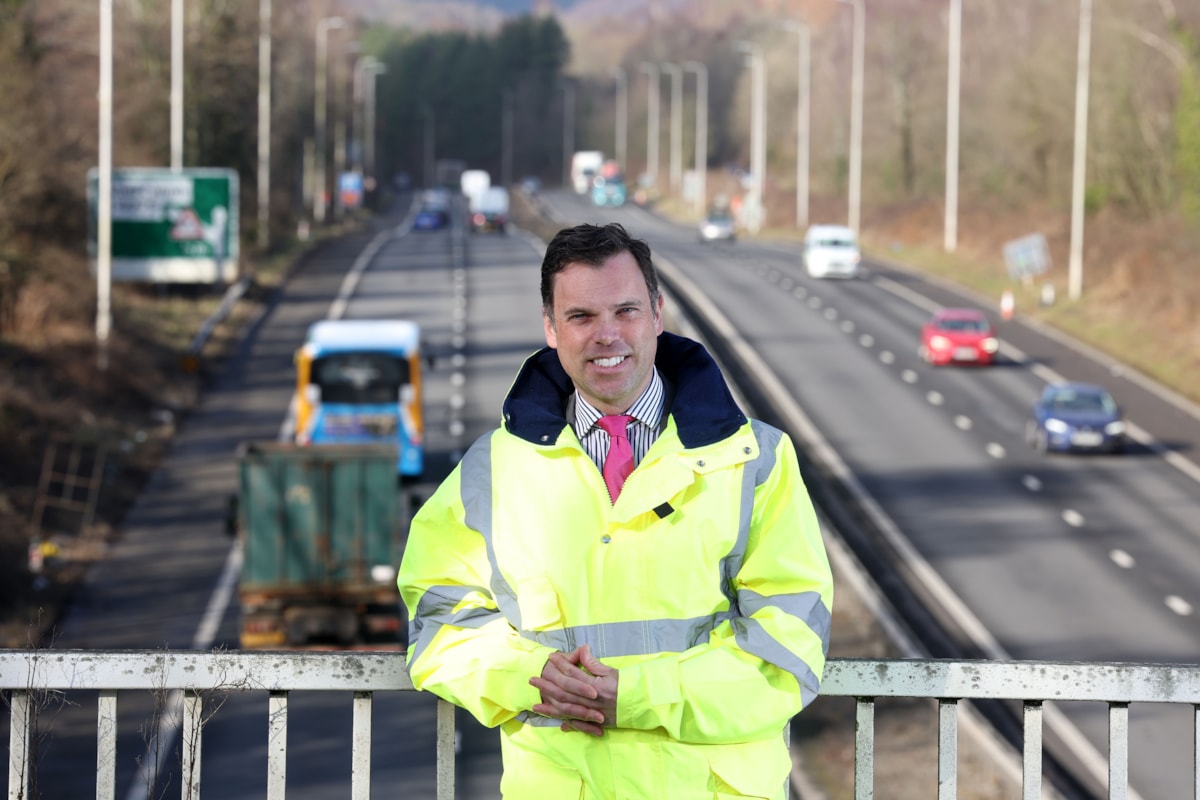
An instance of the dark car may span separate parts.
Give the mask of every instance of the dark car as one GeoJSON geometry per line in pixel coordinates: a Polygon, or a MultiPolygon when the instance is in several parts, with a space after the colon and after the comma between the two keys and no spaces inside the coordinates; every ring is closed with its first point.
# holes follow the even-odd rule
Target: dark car
{"type": "Polygon", "coordinates": [[[413,230],[435,230],[444,227],[448,220],[448,213],[442,209],[427,207],[423,207],[416,214],[413,221],[413,230]]]}
{"type": "Polygon", "coordinates": [[[1032,408],[1032,417],[1027,424],[1026,437],[1029,444],[1041,452],[1089,451],[1115,453],[1123,452],[1126,444],[1126,426],[1121,409],[1110,393],[1099,385],[1073,382],[1047,386],[1032,408]]]}
{"type": "Polygon", "coordinates": [[[729,210],[717,209],[709,212],[698,226],[698,237],[701,242],[726,241],[732,242],[736,240],[736,223],[729,210]]]}

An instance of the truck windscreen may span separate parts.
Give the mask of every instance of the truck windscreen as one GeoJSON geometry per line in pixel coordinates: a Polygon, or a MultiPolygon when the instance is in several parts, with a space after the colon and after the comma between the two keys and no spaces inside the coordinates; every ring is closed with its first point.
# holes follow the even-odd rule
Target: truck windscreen
{"type": "Polygon", "coordinates": [[[410,382],[409,365],[405,358],[379,353],[339,353],[322,357],[314,362],[312,368],[312,382],[320,388],[322,403],[353,404],[397,403],[400,387],[410,382]]]}

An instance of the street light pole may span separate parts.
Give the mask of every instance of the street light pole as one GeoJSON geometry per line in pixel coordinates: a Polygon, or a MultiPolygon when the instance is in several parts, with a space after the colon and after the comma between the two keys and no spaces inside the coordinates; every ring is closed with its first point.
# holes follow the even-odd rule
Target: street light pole
{"type": "Polygon", "coordinates": [[[658,66],[651,62],[641,62],[640,69],[646,73],[648,78],[647,141],[647,161],[646,172],[651,186],[656,185],[658,164],[659,124],[659,73],[658,66]]]}
{"type": "Polygon", "coordinates": [[[1076,92],[1071,230],[1069,260],[1069,296],[1071,300],[1079,300],[1082,294],[1083,272],[1082,253],[1083,249],[1084,207],[1087,137],[1092,0],[1081,0],[1080,5],[1076,92]]]}
{"type": "Polygon", "coordinates": [[[616,159],[624,171],[628,166],[626,161],[627,151],[628,103],[628,88],[626,76],[622,69],[613,67],[612,73],[616,81],[617,94],[616,99],[616,128],[615,135],[616,159]]]}
{"type": "Polygon", "coordinates": [[[706,175],[707,169],[707,134],[708,112],[708,74],[706,65],[693,61],[684,62],[684,69],[696,72],[697,88],[695,111],[695,168],[697,175],[696,211],[698,216],[703,216],[707,201],[706,175]]]}
{"type": "Polygon", "coordinates": [[[796,197],[796,227],[802,229],[807,226],[809,213],[809,165],[810,143],[811,93],[811,41],[810,30],[804,17],[797,21],[790,21],[785,25],[798,34],[798,67],[797,132],[796,197]]]}
{"type": "Polygon", "coordinates": [[[271,88],[271,54],[272,0],[260,0],[259,7],[260,19],[259,42],[258,124],[257,217],[257,242],[259,249],[265,252],[270,244],[270,196],[271,88]]]}
{"type": "Polygon", "coordinates": [[[747,41],[739,41],[738,48],[748,53],[748,58],[752,73],[751,156],[751,190],[748,206],[745,210],[747,228],[752,233],[757,233],[760,229],[765,215],[763,200],[765,181],[765,64],[761,48],[757,44],[747,41]]]}
{"type": "Polygon", "coordinates": [[[183,106],[184,28],[184,0],[172,0],[171,39],[171,88],[170,95],[171,117],[171,135],[170,148],[171,170],[178,171],[182,169],[183,143],[183,106]]]}
{"type": "Polygon", "coordinates": [[[962,0],[950,0],[949,19],[947,115],[946,196],[944,246],[946,252],[955,252],[957,243],[957,230],[959,135],[961,38],[962,0]]]}
{"type": "Polygon", "coordinates": [[[315,94],[315,142],[313,212],[314,222],[320,224],[324,222],[326,210],[326,184],[325,169],[327,153],[325,140],[326,136],[327,52],[327,35],[330,30],[342,28],[345,21],[340,17],[325,17],[318,21],[316,29],[316,59],[315,94]]]}
{"type": "Polygon", "coordinates": [[[681,107],[682,91],[682,71],[679,65],[667,62],[660,65],[662,72],[669,75],[671,79],[670,151],[669,174],[669,185],[671,190],[676,192],[680,189],[682,170],[682,111],[681,107]]]}
{"type": "Polygon", "coordinates": [[[865,9],[863,0],[839,0],[848,3],[853,7],[854,13],[852,83],[852,93],[848,224],[852,230],[858,233],[860,224],[862,153],[863,97],[865,37],[865,9]]]}
{"type": "Polygon", "coordinates": [[[502,95],[502,121],[501,183],[506,187],[512,184],[513,128],[514,116],[513,103],[514,99],[513,90],[508,87],[504,87],[502,95]]]}
{"type": "Polygon", "coordinates": [[[562,86],[564,94],[563,139],[563,186],[571,186],[571,173],[570,169],[574,145],[575,92],[573,84],[568,81],[563,81],[562,86]]]}
{"type": "Polygon", "coordinates": [[[376,81],[378,76],[387,73],[387,66],[376,59],[372,59],[366,71],[369,77],[365,106],[365,120],[363,133],[365,156],[365,169],[364,186],[369,191],[373,191],[377,184],[375,173],[376,119],[376,81]]]}

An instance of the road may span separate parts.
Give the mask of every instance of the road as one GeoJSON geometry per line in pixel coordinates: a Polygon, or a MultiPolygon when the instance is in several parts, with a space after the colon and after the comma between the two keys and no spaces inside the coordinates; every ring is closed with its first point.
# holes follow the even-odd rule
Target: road
{"type": "MultiPolygon", "coordinates": [[[[869,264],[865,280],[820,282],[803,273],[797,245],[749,242],[701,244],[694,232],[633,207],[599,212],[572,194],[551,193],[545,202],[564,223],[614,218],[651,242],[669,283],[673,273],[698,287],[717,312],[732,323],[737,339],[781,384],[777,397],[760,394],[754,412],[789,429],[817,461],[826,444],[837,456],[814,469],[847,474],[840,494],[868,507],[858,513],[880,534],[863,543],[901,575],[952,640],[953,653],[995,658],[1196,663],[1200,624],[1193,610],[1200,602],[1200,471],[1191,460],[1200,450],[1200,419],[1123,368],[1020,321],[996,321],[1004,344],[1001,363],[991,368],[935,368],[917,357],[918,331],[933,309],[945,305],[991,306],[887,262],[869,264]],[[1065,378],[1103,382],[1127,409],[1139,442],[1126,456],[1046,457],[1031,450],[1023,440],[1028,409],[1046,381],[1065,378]],[[811,425],[811,433],[791,423],[798,413],[811,425]]],[[[1169,800],[1191,795],[1191,716],[1187,709],[1131,709],[1131,782],[1142,797],[1169,800]]],[[[1105,708],[1063,707],[1066,716],[1101,754],[1106,752],[1108,716],[1105,708]]],[[[1103,764],[1085,763],[1104,780],[1103,764]]]]}
{"type": "MultiPolygon", "coordinates": [[[[830,513],[848,526],[844,533],[897,580],[892,598],[903,615],[915,619],[908,604],[929,607],[930,646],[990,657],[1100,661],[1195,662],[1200,558],[1195,455],[1200,421],[1147,387],[1133,372],[1096,359],[1020,321],[997,321],[1004,343],[1002,363],[990,369],[932,368],[916,358],[916,332],[933,307],[983,303],[895,265],[872,263],[866,280],[818,282],[803,275],[795,246],[769,243],[700,244],[692,231],[632,207],[599,212],[573,194],[550,192],[545,202],[561,222],[618,220],[650,242],[677,303],[694,287],[731,327],[714,338],[713,346],[758,365],[779,386],[748,392],[755,414],[789,429],[803,445],[816,492],[847,507],[830,513]],[[1023,443],[1024,415],[1042,383],[1057,376],[1104,381],[1126,406],[1144,441],[1125,457],[1044,457],[1023,443]]],[[[397,214],[374,229],[319,249],[302,263],[181,430],[174,447],[126,524],[111,558],[94,571],[54,644],[63,648],[236,647],[236,612],[227,603],[233,568],[231,542],[222,535],[226,499],[236,486],[232,455],[239,441],[277,437],[291,392],[291,356],[308,323],[328,315],[365,246],[379,249],[339,309],[347,317],[402,316],[419,320],[435,363],[426,386],[429,434],[430,488],[475,436],[497,424],[501,398],[520,360],[541,345],[535,244],[521,236],[457,236],[449,231],[410,234],[397,214]]],[[[320,798],[343,795],[348,773],[349,699],[319,696],[294,700],[289,736],[289,797],[320,798]]],[[[416,694],[376,705],[373,795],[423,796],[433,783],[433,702],[416,694]]],[[[219,797],[260,797],[265,787],[266,703],[231,695],[208,724],[203,788],[219,797]]],[[[1131,711],[1131,777],[1145,800],[1172,800],[1189,794],[1191,715],[1153,708],[1131,711]]],[[[41,746],[41,791],[45,797],[89,796],[94,761],[95,707],[84,697],[58,709],[54,738],[41,746]]],[[[460,795],[471,798],[496,797],[496,735],[461,717],[460,795]]],[[[147,764],[143,720],[155,718],[149,699],[123,702],[120,786],[130,797],[159,796],[135,776],[135,757],[147,764]]],[[[1076,730],[1093,751],[1105,752],[1107,716],[1104,708],[1065,708],[1059,738],[1076,730]]],[[[169,797],[179,792],[165,768],[155,786],[169,797]]],[[[1084,746],[1080,767],[1097,769],[1084,746]]]]}

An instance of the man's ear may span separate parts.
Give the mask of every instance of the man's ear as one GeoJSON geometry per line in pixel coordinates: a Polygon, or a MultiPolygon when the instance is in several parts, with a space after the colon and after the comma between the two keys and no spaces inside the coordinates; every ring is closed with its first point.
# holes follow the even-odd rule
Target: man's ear
{"type": "Polygon", "coordinates": [[[547,345],[552,348],[557,348],[557,337],[553,321],[550,316],[543,312],[544,331],[547,345]]]}
{"type": "Polygon", "coordinates": [[[661,334],[664,330],[664,318],[663,314],[665,305],[665,299],[661,292],[658,296],[656,306],[656,334],[661,334]]]}

